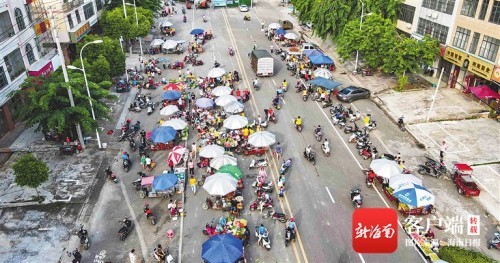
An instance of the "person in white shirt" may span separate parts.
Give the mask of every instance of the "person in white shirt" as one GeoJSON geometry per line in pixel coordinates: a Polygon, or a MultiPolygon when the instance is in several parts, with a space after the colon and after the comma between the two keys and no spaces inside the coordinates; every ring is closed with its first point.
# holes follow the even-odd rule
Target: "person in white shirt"
{"type": "Polygon", "coordinates": [[[440,147],[440,158],[443,159],[444,155],[445,151],[446,152],[448,147],[445,141],[442,141],[442,145],[440,147]]]}
{"type": "Polygon", "coordinates": [[[135,254],[135,249],[132,249],[129,254],[130,263],[137,263],[139,262],[137,256],[135,254]]]}

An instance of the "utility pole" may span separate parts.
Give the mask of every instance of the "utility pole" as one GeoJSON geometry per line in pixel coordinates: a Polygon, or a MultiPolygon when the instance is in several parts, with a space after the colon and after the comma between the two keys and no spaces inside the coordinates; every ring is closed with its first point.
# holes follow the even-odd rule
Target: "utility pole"
{"type": "MultiPolygon", "coordinates": [[[[65,63],[64,57],[61,46],[55,22],[54,23],[53,10],[49,8],[50,19],[51,29],[53,37],[54,38],[62,69],[65,83],[69,83],[69,79],[65,63]]],[[[82,146],[82,148],[86,148],[85,145],[83,135],[79,123],[77,123],[76,126],[77,131],[78,139],[82,146]]],[[[73,95],[71,88],[72,87],[68,87],[67,89],[71,107],[75,107],[75,105],[73,95]]]]}
{"type": "Polygon", "coordinates": [[[429,122],[430,116],[430,114],[433,108],[436,98],[437,94],[440,84],[444,71],[444,66],[441,71],[437,85],[435,89],[435,92],[432,98],[432,100],[430,108],[428,112],[426,122],[429,122]]]}

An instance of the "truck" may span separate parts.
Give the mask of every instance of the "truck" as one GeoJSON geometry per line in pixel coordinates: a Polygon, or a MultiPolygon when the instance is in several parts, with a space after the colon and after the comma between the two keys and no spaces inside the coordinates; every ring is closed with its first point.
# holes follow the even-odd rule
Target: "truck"
{"type": "Polygon", "coordinates": [[[274,62],[273,58],[269,53],[267,50],[253,50],[251,54],[251,62],[252,68],[255,72],[257,76],[273,76],[274,72],[274,62]]]}

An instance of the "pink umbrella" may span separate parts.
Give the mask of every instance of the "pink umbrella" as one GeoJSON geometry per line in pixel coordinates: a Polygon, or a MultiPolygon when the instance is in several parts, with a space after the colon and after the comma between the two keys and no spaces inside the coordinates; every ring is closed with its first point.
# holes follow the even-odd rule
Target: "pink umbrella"
{"type": "Polygon", "coordinates": [[[184,147],[180,145],[176,146],[175,146],[169,154],[168,153],[167,161],[172,161],[174,165],[176,165],[180,163],[187,149],[184,147]]]}

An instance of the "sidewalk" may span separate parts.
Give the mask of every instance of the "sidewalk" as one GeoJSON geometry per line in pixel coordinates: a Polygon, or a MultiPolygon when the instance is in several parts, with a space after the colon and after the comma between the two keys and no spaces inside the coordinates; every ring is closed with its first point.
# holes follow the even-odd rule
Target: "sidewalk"
{"type": "MultiPolygon", "coordinates": [[[[474,167],[474,178],[482,191],[480,197],[476,199],[496,220],[497,224],[500,220],[500,167],[500,154],[498,156],[500,127],[495,121],[485,118],[488,114],[488,109],[484,103],[479,103],[472,98],[470,94],[465,94],[458,90],[448,88],[446,83],[442,82],[438,91],[433,109],[429,116],[430,122],[426,122],[435,88],[418,85],[418,89],[402,92],[397,92],[391,88],[397,86],[397,79],[382,73],[367,77],[351,74],[354,68],[354,64],[351,60],[342,64],[335,52],[333,44],[329,41],[323,41],[312,36],[312,31],[303,31],[307,41],[317,45],[336,62],[336,71],[333,78],[342,83],[365,87],[372,92],[372,99],[396,124],[399,117],[404,115],[408,131],[417,141],[425,146],[427,155],[437,157],[439,153],[439,145],[442,140],[446,141],[449,147],[445,160],[447,167],[451,169],[456,162],[464,162],[474,167]]],[[[288,9],[281,9],[282,16],[296,24],[296,30],[302,31],[296,17],[291,15],[288,9]]],[[[432,83],[437,83],[439,79],[420,76],[432,83]]]]}

